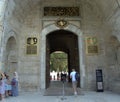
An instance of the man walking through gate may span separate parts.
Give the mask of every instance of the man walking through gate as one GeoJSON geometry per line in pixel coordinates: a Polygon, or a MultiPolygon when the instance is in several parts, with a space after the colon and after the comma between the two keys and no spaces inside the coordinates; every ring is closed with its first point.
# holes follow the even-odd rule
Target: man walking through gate
{"type": "Polygon", "coordinates": [[[76,73],[75,69],[72,69],[72,72],[70,73],[70,77],[72,80],[72,85],[74,93],[74,95],[77,95],[77,81],[75,77],[76,73]]]}

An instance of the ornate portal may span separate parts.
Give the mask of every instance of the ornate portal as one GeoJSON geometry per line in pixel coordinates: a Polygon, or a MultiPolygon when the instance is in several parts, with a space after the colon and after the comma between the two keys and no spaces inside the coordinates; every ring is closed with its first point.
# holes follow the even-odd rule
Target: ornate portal
{"type": "Polygon", "coordinates": [[[44,16],[79,16],[79,7],[44,7],[44,16]]]}
{"type": "Polygon", "coordinates": [[[28,37],[27,39],[27,43],[26,54],[30,55],[33,54],[37,54],[37,38],[35,37],[28,37]]]}

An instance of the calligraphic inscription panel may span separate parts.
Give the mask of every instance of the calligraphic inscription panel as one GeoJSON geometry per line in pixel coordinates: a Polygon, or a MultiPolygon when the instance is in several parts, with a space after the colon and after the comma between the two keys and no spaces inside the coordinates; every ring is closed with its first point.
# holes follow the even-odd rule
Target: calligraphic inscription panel
{"type": "Polygon", "coordinates": [[[44,7],[44,16],[79,16],[79,7],[44,7]]]}
{"type": "Polygon", "coordinates": [[[87,54],[98,54],[99,53],[98,46],[98,41],[96,37],[86,37],[86,50],[87,54]]]}
{"type": "Polygon", "coordinates": [[[28,36],[27,41],[26,54],[30,55],[33,54],[37,54],[37,38],[35,37],[29,37],[28,36]]]}
{"type": "Polygon", "coordinates": [[[98,46],[88,46],[88,52],[86,53],[98,53],[98,46]]]}
{"type": "Polygon", "coordinates": [[[26,53],[30,55],[31,54],[37,54],[37,46],[35,45],[30,45],[32,46],[27,46],[27,48],[26,53]]]}

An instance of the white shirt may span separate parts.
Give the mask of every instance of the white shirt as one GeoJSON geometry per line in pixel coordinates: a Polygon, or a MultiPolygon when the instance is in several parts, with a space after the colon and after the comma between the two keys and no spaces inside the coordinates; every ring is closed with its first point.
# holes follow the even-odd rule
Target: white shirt
{"type": "Polygon", "coordinates": [[[72,78],[72,82],[75,81],[76,81],[75,74],[77,73],[74,71],[70,73],[70,77],[72,78]]]}

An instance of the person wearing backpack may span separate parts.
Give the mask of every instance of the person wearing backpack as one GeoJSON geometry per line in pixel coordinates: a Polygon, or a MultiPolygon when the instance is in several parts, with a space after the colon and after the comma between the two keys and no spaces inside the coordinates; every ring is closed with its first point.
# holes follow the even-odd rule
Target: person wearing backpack
{"type": "Polygon", "coordinates": [[[72,72],[70,73],[70,77],[72,80],[72,85],[74,93],[74,95],[77,95],[77,81],[75,75],[76,77],[76,73],[75,69],[72,69],[72,72]]]}

